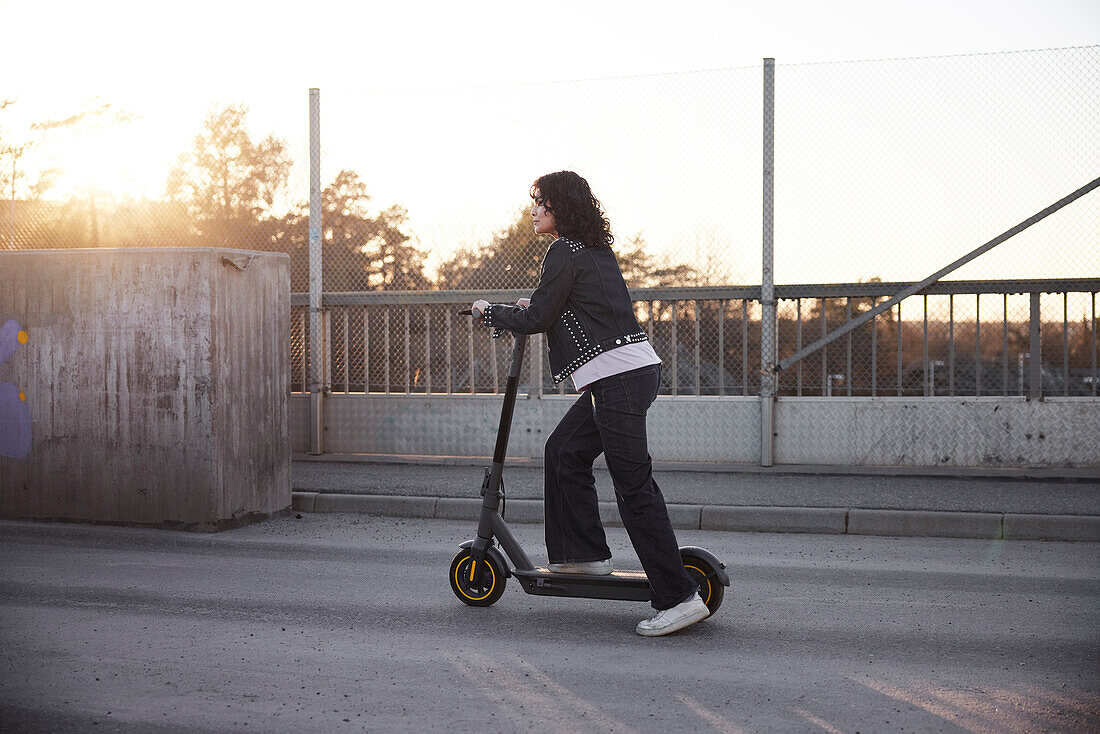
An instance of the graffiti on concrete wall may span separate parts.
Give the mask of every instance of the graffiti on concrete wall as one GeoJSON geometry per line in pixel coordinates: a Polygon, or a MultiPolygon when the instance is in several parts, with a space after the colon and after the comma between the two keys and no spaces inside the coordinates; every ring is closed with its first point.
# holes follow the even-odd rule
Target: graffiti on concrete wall
{"type": "MultiPolygon", "coordinates": [[[[26,395],[18,386],[10,382],[0,382],[0,456],[24,460],[30,451],[32,436],[32,424],[29,406],[26,402],[26,395]]],[[[29,341],[28,333],[20,326],[18,321],[11,319],[0,325],[0,367],[19,349],[29,341]]]]}

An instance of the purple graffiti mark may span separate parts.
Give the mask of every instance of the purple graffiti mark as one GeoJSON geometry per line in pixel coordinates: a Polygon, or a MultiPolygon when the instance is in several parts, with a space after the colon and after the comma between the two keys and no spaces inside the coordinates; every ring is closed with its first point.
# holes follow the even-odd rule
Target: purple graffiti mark
{"type": "Polygon", "coordinates": [[[32,424],[30,410],[25,401],[25,397],[13,383],[0,383],[0,456],[18,459],[24,459],[30,452],[32,440],[32,424]]]}
{"type": "Polygon", "coordinates": [[[28,335],[21,327],[18,321],[11,319],[0,325],[0,364],[2,364],[17,350],[20,345],[28,343],[28,335]]]}
{"type": "MultiPolygon", "coordinates": [[[[32,441],[32,423],[29,407],[26,403],[26,396],[16,385],[4,381],[0,386],[0,456],[18,459],[23,459],[29,454],[32,441]]],[[[29,336],[13,318],[0,325],[0,366],[22,345],[27,344],[29,336]]]]}

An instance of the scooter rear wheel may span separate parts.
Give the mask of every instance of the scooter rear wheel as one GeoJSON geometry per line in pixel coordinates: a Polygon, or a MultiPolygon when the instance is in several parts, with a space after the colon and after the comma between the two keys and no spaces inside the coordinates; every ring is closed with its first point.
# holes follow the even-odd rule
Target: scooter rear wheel
{"type": "Polygon", "coordinates": [[[719,580],[717,571],[709,561],[689,552],[681,552],[682,560],[690,578],[699,585],[699,594],[713,615],[721,605],[724,597],[724,587],[719,580]]]}
{"type": "Polygon", "coordinates": [[[502,595],[506,584],[505,570],[489,555],[474,566],[469,549],[462,549],[454,558],[450,567],[449,578],[452,590],[463,603],[473,606],[490,606],[502,595]]]}

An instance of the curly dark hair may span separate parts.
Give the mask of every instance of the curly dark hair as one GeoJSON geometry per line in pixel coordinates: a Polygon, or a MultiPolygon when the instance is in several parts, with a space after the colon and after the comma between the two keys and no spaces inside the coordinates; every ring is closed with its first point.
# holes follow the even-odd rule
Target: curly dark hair
{"type": "Polygon", "coordinates": [[[535,202],[544,206],[553,215],[558,235],[580,242],[589,247],[610,247],[614,241],[609,222],[586,180],[573,171],[561,171],[540,176],[531,186],[530,195],[535,202]]]}

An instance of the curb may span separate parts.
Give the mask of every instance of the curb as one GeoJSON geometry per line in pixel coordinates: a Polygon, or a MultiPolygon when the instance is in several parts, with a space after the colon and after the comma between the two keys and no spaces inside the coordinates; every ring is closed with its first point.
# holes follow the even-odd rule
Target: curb
{"type": "MultiPolygon", "coordinates": [[[[858,508],[782,507],[762,506],[723,506],[667,504],[674,529],[749,532],[838,534],[913,537],[971,538],[995,540],[1039,540],[1100,542],[1100,516],[866,509],[858,508]]],[[[418,497],[326,493],[294,491],[292,508],[298,512],[338,512],[370,514],[391,517],[477,521],[482,503],[480,498],[418,497]]],[[[515,499],[505,502],[506,520],[515,523],[543,523],[543,504],[542,500],[515,499]]],[[[599,502],[601,520],[606,527],[623,527],[615,502],[599,502]]]]}
{"type": "MultiPolygon", "coordinates": [[[[804,465],[786,464],[766,467],[747,463],[653,460],[653,470],[665,472],[686,472],[806,476],[898,476],[913,477],[993,479],[1002,481],[1023,480],[1031,481],[1100,482],[1100,467],[972,467],[950,466],[873,466],[808,464],[804,465]]],[[[295,452],[291,461],[309,463],[348,463],[432,466],[486,466],[492,463],[491,457],[431,455],[337,453],[316,455],[295,452]]],[[[540,468],[544,465],[541,457],[508,457],[507,464],[513,467],[540,468]]],[[[606,468],[601,456],[593,465],[598,468],[606,468]]]]}

